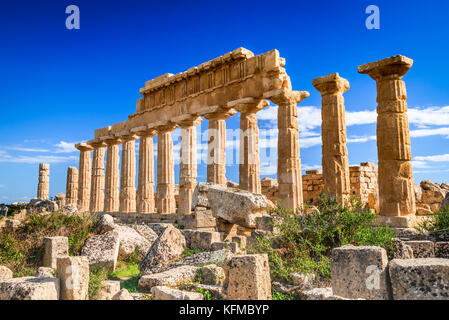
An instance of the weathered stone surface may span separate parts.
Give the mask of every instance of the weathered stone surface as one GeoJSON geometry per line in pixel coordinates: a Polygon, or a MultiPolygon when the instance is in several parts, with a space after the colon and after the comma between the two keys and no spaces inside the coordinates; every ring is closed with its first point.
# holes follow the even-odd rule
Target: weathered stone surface
{"type": "Polygon", "coordinates": [[[382,247],[366,246],[357,247],[350,245],[332,249],[332,263],[331,274],[333,294],[342,297],[351,299],[362,298],[370,300],[388,300],[389,298],[387,275],[388,271],[387,267],[388,261],[386,252],[382,247]]]}
{"type": "Polygon", "coordinates": [[[45,267],[39,267],[36,272],[34,276],[38,278],[55,278],[55,271],[53,268],[45,267]]]}
{"type": "Polygon", "coordinates": [[[120,197],[119,210],[121,212],[136,212],[136,190],[135,186],[136,166],[135,141],[139,137],[135,135],[125,135],[120,137],[122,140],[121,174],[120,177],[120,188],[119,199],[120,197]]]}
{"type": "Polygon", "coordinates": [[[117,260],[119,252],[120,240],[119,234],[115,231],[110,231],[101,235],[93,236],[86,240],[81,252],[81,256],[88,256],[90,268],[91,267],[105,268],[109,270],[115,270],[117,260]]]}
{"type": "Polygon", "coordinates": [[[112,216],[107,214],[105,214],[101,216],[98,221],[94,227],[95,232],[99,234],[102,234],[115,229],[116,225],[112,216]]]}
{"type": "Polygon", "coordinates": [[[414,258],[414,254],[412,248],[404,242],[397,238],[392,239],[394,247],[393,256],[394,259],[412,259],[414,258]]]}
{"type": "Polygon", "coordinates": [[[191,249],[208,250],[210,250],[213,243],[216,242],[220,242],[221,240],[221,235],[219,232],[207,231],[200,231],[196,230],[192,232],[191,232],[189,236],[189,244],[191,249]]]}
{"type": "Polygon", "coordinates": [[[250,255],[234,256],[225,261],[223,268],[226,274],[226,295],[228,300],[271,300],[271,287],[270,270],[268,260],[268,256],[265,254],[261,254],[257,255],[250,255]]]}
{"type": "Polygon", "coordinates": [[[422,240],[424,241],[405,241],[405,244],[410,246],[412,249],[414,258],[434,258],[435,256],[435,247],[434,242],[430,241],[422,240]]]}
{"type": "Polygon", "coordinates": [[[292,280],[294,285],[298,286],[303,289],[306,288],[311,288],[315,279],[315,274],[309,274],[295,273],[293,274],[292,275],[292,280]]]}
{"type": "Polygon", "coordinates": [[[415,184],[414,183],[415,198],[417,202],[421,202],[422,200],[422,194],[423,190],[422,189],[419,185],[415,184]]]}
{"type": "Polygon", "coordinates": [[[158,132],[158,138],[157,175],[157,184],[156,193],[157,191],[156,207],[158,213],[172,213],[176,212],[176,207],[174,191],[174,186],[175,182],[174,171],[173,141],[170,133],[175,129],[175,126],[162,126],[158,132]]]}
{"type": "Polygon", "coordinates": [[[158,235],[156,236],[160,236],[168,227],[172,226],[172,224],[168,223],[151,223],[147,225],[158,235]]]}
{"type": "Polygon", "coordinates": [[[43,262],[43,266],[52,268],[56,269],[57,265],[57,258],[68,256],[69,245],[67,237],[59,236],[57,237],[45,237],[43,240],[44,251],[43,262]]]}
{"type": "Polygon", "coordinates": [[[119,234],[120,241],[119,250],[119,256],[125,259],[127,258],[136,251],[139,259],[142,259],[146,254],[150,248],[154,241],[152,242],[149,241],[134,229],[130,227],[120,225],[115,227],[113,230],[119,234]]]}
{"type": "Polygon", "coordinates": [[[32,199],[30,202],[28,207],[31,209],[31,212],[43,213],[50,212],[54,212],[58,210],[59,208],[58,203],[57,205],[56,201],[36,199],[32,199]]]}
{"type": "Polygon", "coordinates": [[[96,298],[96,300],[112,300],[112,299],[116,293],[117,294],[120,290],[120,281],[119,281],[106,280],[101,283],[101,288],[96,298]]]}
{"type": "Polygon", "coordinates": [[[202,294],[200,293],[194,292],[180,291],[182,290],[173,289],[163,286],[156,286],[151,289],[151,293],[153,294],[154,300],[203,300],[204,298],[202,294]]]}
{"type": "Polygon", "coordinates": [[[0,266],[0,280],[6,280],[12,278],[13,278],[13,273],[8,267],[4,266],[0,266]]]}
{"type": "Polygon", "coordinates": [[[60,279],[50,278],[22,277],[24,278],[15,278],[4,280],[0,280],[0,300],[59,300],[60,294],[60,279]]]}
{"type": "Polygon", "coordinates": [[[203,284],[210,285],[214,285],[223,286],[225,281],[225,277],[226,277],[224,269],[214,264],[210,264],[200,269],[201,278],[200,282],[203,284]]]}
{"type": "Polygon", "coordinates": [[[140,213],[151,213],[155,212],[154,182],[154,165],[153,142],[153,138],[157,132],[151,129],[146,129],[141,131],[136,131],[136,134],[140,136],[139,149],[139,162],[137,204],[137,211],[140,213]]]}
{"type": "Polygon", "coordinates": [[[78,190],[78,210],[81,212],[85,212],[89,210],[90,203],[91,187],[91,152],[93,148],[85,143],[79,143],[74,146],[80,151],[79,164],[78,190]]]}
{"type": "Polygon", "coordinates": [[[103,192],[105,184],[105,170],[104,166],[105,148],[108,145],[103,141],[93,139],[87,143],[93,147],[92,175],[91,182],[91,189],[90,206],[89,208],[90,212],[102,212],[104,208],[104,192],[103,192]]]}
{"type": "Polygon", "coordinates": [[[61,212],[66,215],[76,215],[78,213],[78,209],[76,204],[75,203],[71,203],[66,205],[61,208],[61,212]]]}
{"type": "Polygon", "coordinates": [[[138,284],[140,288],[149,289],[155,286],[175,286],[181,282],[193,282],[196,276],[199,269],[198,267],[186,265],[163,271],[165,272],[151,274],[142,276],[139,281],[138,284]]]}
{"type": "Polygon", "coordinates": [[[240,251],[238,244],[233,242],[226,241],[224,242],[214,242],[211,246],[211,250],[215,251],[220,250],[228,250],[235,254],[241,254],[243,253],[241,249],[240,251]]]}
{"type": "Polygon", "coordinates": [[[75,167],[69,167],[67,170],[66,194],[66,198],[65,205],[77,205],[78,189],[78,169],[75,167]]]}
{"type": "Polygon", "coordinates": [[[158,235],[153,229],[146,225],[132,225],[131,227],[135,230],[148,241],[152,244],[158,237],[158,235]]]}
{"type": "Polygon", "coordinates": [[[227,258],[233,256],[230,250],[223,249],[221,250],[203,252],[190,256],[184,259],[169,266],[170,269],[181,266],[185,265],[198,266],[204,266],[210,264],[222,265],[227,258]]]}
{"type": "Polygon", "coordinates": [[[449,259],[443,259],[431,258],[425,259],[422,258],[418,259],[409,259],[405,260],[397,259],[390,261],[389,270],[394,300],[449,300],[449,259]]]}
{"type": "Polygon", "coordinates": [[[142,275],[160,272],[167,268],[172,263],[181,256],[186,246],[186,242],[182,232],[172,226],[171,226],[166,229],[153,244],[144,258],[139,265],[139,269],[142,275]]]}
{"type": "Polygon", "coordinates": [[[112,297],[112,300],[134,300],[133,296],[129,293],[127,289],[123,289],[118,292],[112,297]]]}
{"type": "Polygon", "coordinates": [[[250,228],[256,228],[256,217],[263,215],[271,207],[266,197],[260,194],[254,194],[247,191],[228,189],[224,186],[199,183],[197,187],[200,192],[207,192],[208,201],[211,207],[212,212],[215,217],[221,218],[231,223],[250,228]]]}
{"type": "Polygon", "coordinates": [[[58,258],[57,263],[57,275],[60,280],[60,296],[62,300],[88,300],[89,271],[89,261],[86,257],[80,256],[78,257],[68,257],[58,258]]]}
{"type": "Polygon", "coordinates": [[[436,242],[435,245],[435,257],[438,258],[442,258],[449,259],[449,242],[436,242]]]}
{"type": "Polygon", "coordinates": [[[37,198],[44,200],[48,200],[49,198],[49,183],[50,165],[48,164],[40,163],[39,166],[39,180],[38,185],[37,198]]]}
{"type": "Polygon", "coordinates": [[[119,166],[120,164],[119,147],[121,140],[113,136],[108,136],[103,139],[107,144],[106,166],[105,177],[105,197],[104,208],[105,212],[113,212],[118,211],[119,207],[119,191],[120,175],[119,166]]]}

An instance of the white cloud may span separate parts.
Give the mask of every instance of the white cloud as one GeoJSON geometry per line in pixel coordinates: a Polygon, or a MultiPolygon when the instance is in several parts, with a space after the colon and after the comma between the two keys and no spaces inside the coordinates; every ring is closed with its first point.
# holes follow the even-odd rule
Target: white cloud
{"type": "Polygon", "coordinates": [[[75,143],[66,142],[64,141],[60,141],[59,143],[55,145],[56,149],[55,149],[54,153],[68,153],[77,152],[77,150],[75,147],[75,143]]]}
{"type": "Polygon", "coordinates": [[[41,163],[63,163],[79,159],[77,156],[60,156],[44,155],[32,156],[16,155],[12,155],[4,151],[0,151],[0,162],[13,163],[24,163],[28,164],[41,163]]]}

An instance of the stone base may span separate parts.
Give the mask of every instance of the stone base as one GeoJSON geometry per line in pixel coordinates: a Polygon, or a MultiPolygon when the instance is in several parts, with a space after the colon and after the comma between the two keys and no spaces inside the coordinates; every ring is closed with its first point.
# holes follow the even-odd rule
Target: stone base
{"type": "Polygon", "coordinates": [[[378,215],[375,219],[374,225],[379,226],[387,226],[395,228],[413,228],[419,225],[426,217],[422,216],[411,215],[409,216],[386,216],[378,215]]]}

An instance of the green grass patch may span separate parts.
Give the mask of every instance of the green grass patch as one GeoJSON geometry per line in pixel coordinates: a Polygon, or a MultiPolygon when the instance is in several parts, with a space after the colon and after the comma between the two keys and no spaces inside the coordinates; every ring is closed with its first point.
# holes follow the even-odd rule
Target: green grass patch
{"type": "Polygon", "coordinates": [[[417,229],[422,232],[424,231],[438,233],[449,233],[449,206],[445,206],[447,207],[442,208],[437,212],[432,215],[428,216],[428,219],[423,221],[418,225],[417,229]]]}
{"type": "Polygon", "coordinates": [[[186,247],[183,252],[182,257],[183,259],[188,257],[199,253],[202,252],[201,250],[197,249],[191,249],[186,247]]]}

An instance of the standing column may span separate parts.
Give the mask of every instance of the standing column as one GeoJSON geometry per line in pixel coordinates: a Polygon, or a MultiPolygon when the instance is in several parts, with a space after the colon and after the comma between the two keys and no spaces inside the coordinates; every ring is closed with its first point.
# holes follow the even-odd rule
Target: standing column
{"type": "Polygon", "coordinates": [[[199,116],[191,119],[181,121],[180,124],[182,128],[181,131],[180,165],[179,180],[179,196],[178,213],[183,214],[190,214],[191,212],[193,193],[197,183],[197,157],[196,138],[197,140],[196,127],[203,121],[199,116]]]}
{"type": "Polygon", "coordinates": [[[259,194],[261,193],[260,170],[259,139],[259,135],[258,122],[256,113],[270,104],[265,100],[258,100],[251,98],[246,98],[227,104],[234,107],[238,111],[240,112],[240,144],[239,167],[239,188],[248,191],[259,194]]]}
{"type": "Polygon", "coordinates": [[[84,143],[79,143],[74,146],[80,151],[79,166],[78,194],[78,209],[81,213],[89,210],[91,186],[91,155],[92,147],[84,143]]]}
{"type": "Polygon", "coordinates": [[[156,205],[158,213],[176,213],[176,206],[174,192],[174,186],[175,182],[174,171],[173,143],[171,133],[177,126],[165,126],[157,129],[158,131],[158,143],[157,166],[157,196],[156,205]]]}
{"type": "Polygon", "coordinates": [[[155,213],[154,188],[154,164],[153,141],[153,137],[157,134],[157,130],[149,129],[145,128],[137,128],[133,131],[140,137],[139,150],[138,186],[137,199],[137,211],[140,213],[155,213]]]}
{"type": "Polygon", "coordinates": [[[345,110],[343,93],[349,90],[349,82],[345,79],[340,77],[338,73],[334,73],[320,78],[314,79],[312,82],[313,86],[322,94],[322,159],[322,163],[324,182],[324,188],[325,192],[343,202],[349,198],[350,190],[349,168],[348,153],[346,145],[346,135],[345,110]]]}
{"type": "Polygon", "coordinates": [[[49,198],[49,183],[50,165],[48,164],[42,163],[40,164],[39,165],[39,178],[38,183],[37,198],[44,200],[48,200],[49,198]]]}
{"type": "Polygon", "coordinates": [[[267,93],[263,96],[278,104],[278,170],[277,170],[279,186],[279,193],[278,195],[279,203],[284,209],[295,210],[303,203],[301,168],[299,142],[298,115],[298,111],[297,104],[310,95],[305,91],[293,91],[286,88],[282,88],[267,93]]]}
{"type": "Polygon", "coordinates": [[[78,171],[76,167],[69,167],[67,171],[66,193],[66,205],[69,204],[77,204],[78,188],[78,171]]]}
{"type": "Polygon", "coordinates": [[[377,111],[378,115],[377,122],[378,173],[378,178],[380,205],[380,215],[396,217],[414,215],[416,210],[413,175],[411,162],[411,147],[408,122],[405,84],[401,79],[406,74],[413,64],[413,60],[403,56],[400,55],[359,66],[358,71],[363,74],[367,74],[377,82],[377,100],[378,104],[377,111]]]}
{"type": "Polygon", "coordinates": [[[102,212],[104,208],[104,197],[105,175],[104,160],[106,143],[100,141],[94,140],[87,143],[94,148],[93,151],[92,172],[91,189],[90,212],[102,212]]]}
{"type": "Polygon", "coordinates": [[[119,211],[127,213],[130,212],[136,212],[136,190],[135,186],[136,172],[136,165],[135,142],[138,138],[138,135],[127,135],[121,136],[122,142],[121,172],[120,195],[120,202],[119,211]]]}
{"type": "Polygon", "coordinates": [[[105,185],[104,212],[117,212],[119,209],[119,188],[120,178],[119,163],[120,165],[119,146],[122,141],[116,137],[110,136],[105,139],[107,146],[106,162],[105,185]]]}
{"type": "Polygon", "coordinates": [[[209,124],[208,133],[209,137],[208,144],[207,167],[207,182],[222,185],[226,185],[227,181],[226,176],[226,156],[225,152],[226,140],[226,119],[235,114],[236,112],[232,109],[227,112],[226,111],[215,113],[206,114],[204,117],[209,120],[209,124]]]}

